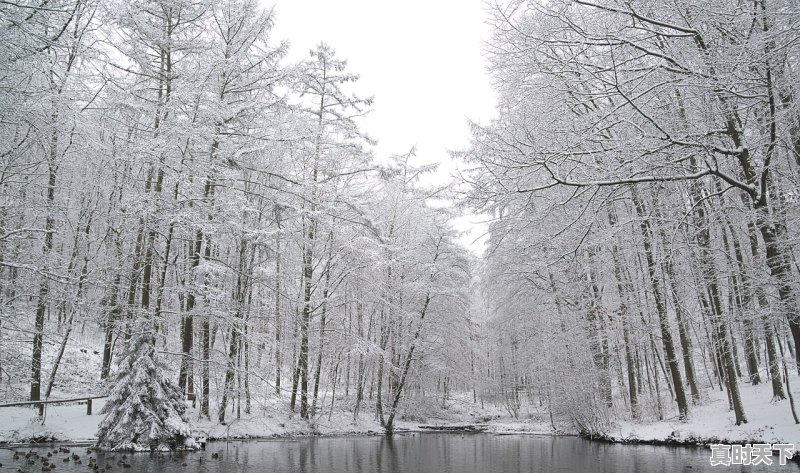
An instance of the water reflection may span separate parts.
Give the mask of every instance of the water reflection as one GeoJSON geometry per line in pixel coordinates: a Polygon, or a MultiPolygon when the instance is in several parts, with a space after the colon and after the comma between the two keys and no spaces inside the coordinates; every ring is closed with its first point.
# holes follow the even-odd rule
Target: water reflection
{"type": "MultiPolygon", "coordinates": [[[[396,435],[392,437],[345,437],[211,442],[205,452],[168,455],[137,454],[127,456],[124,461],[132,466],[122,469],[122,455],[91,454],[100,466],[112,465],[112,471],[167,473],[188,472],[213,473],[263,472],[276,473],[471,473],[592,472],[647,473],[724,471],[759,472],[774,471],[800,472],[797,463],[779,467],[775,456],[773,466],[710,467],[708,448],[690,448],[601,444],[571,437],[499,436],[484,434],[439,434],[425,433],[396,435]]],[[[87,466],[89,458],[84,449],[75,449],[82,458],[82,465],[74,461],[63,462],[64,454],[54,455],[50,460],[58,465],[57,472],[92,472],[87,466]]],[[[24,472],[41,471],[41,464],[27,465],[12,459],[13,451],[2,449],[0,455],[1,471],[15,471],[18,467],[24,472]]],[[[44,455],[48,450],[34,449],[44,455]]]]}

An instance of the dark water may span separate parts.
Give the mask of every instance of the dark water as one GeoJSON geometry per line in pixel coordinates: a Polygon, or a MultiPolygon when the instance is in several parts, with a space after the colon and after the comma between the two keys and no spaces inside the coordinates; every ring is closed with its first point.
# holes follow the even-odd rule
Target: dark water
{"type": "MultiPolygon", "coordinates": [[[[426,433],[396,435],[392,437],[345,437],[209,442],[206,451],[161,457],[147,453],[130,455],[124,460],[130,467],[121,466],[122,454],[116,454],[113,458],[93,453],[100,466],[112,463],[111,472],[196,472],[219,473],[254,472],[277,473],[447,473],[610,472],[628,473],[717,472],[800,472],[800,466],[794,463],[779,467],[777,455],[772,466],[709,466],[710,448],[699,448],[602,444],[571,437],[474,434],[463,435],[426,433]],[[215,452],[220,458],[211,458],[215,452]]],[[[57,465],[53,472],[91,472],[85,448],[72,448],[81,458],[81,465],[72,460],[64,462],[65,453],[54,454],[49,460],[57,465]]],[[[0,448],[0,471],[42,472],[41,461],[32,466],[12,460],[12,451],[0,448]]],[[[41,454],[48,450],[33,449],[41,454]]]]}

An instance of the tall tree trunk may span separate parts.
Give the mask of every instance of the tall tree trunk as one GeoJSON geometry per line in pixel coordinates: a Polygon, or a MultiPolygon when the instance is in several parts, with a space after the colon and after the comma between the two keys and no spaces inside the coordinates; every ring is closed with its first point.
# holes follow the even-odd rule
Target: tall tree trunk
{"type": "MultiPolygon", "coordinates": [[[[718,346],[721,364],[720,368],[726,381],[729,399],[735,413],[736,425],[747,423],[743,405],[740,396],[732,343],[728,336],[728,330],[722,305],[722,298],[718,283],[716,266],[713,254],[714,250],[711,246],[711,239],[709,219],[706,213],[705,200],[703,194],[704,190],[700,181],[695,181],[690,184],[690,195],[694,211],[695,225],[697,229],[696,240],[698,248],[700,275],[708,295],[708,303],[715,328],[712,332],[716,334],[716,342],[718,346]]],[[[690,162],[692,168],[696,169],[696,158],[692,155],[690,162]]]]}
{"type": "Polygon", "coordinates": [[[420,313],[419,323],[412,339],[411,344],[404,360],[398,386],[395,390],[391,404],[389,416],[382,424],[387,433],[391,433],[394,427],[393,423],[397,412],[398,407],[411,365],[413,359],[413,355],[420,335],[431,299],[430,293],[428,293],[423,303],[420,313]]]}
{"type": "Polygon", "coordinates": [[[237,370],[236,367],[236,361],[238,357],[238,350],[239,344],[238,329],[234,323],[229,332],[229,342],[228,359],[221,400],[218,411],[218,420],[221,424],[225,422],[225,415],[229,398],[231,394],[237,370]]]}
{"type": "Polygon", "coordinates": [[[751,318],[744,313],[752,306],[752,290],[746,283],[746,268],[740,243],[730,222],[725,217],[726,225],[722,230],[723,242],[734,255],[737,269],[730,279],[730,289],[732,301],[732,306],[736,307],[744,328],[745,357],[749,379],[752,385],[761,384],[761,379],[759,373],[755,335],[751,318]]]}
{"type": "Polygon", "coordinates": [[[800,424],[800,418],[798,418],[798,414],[796,409],[793,395],[790,387],[789,374],[785,356],[783,350],[782,345],[779,340],[778,344],[782,360],[784,374],[786,382],[789,399],[790,408],[795,422],[796,424],[800,424]]]}
{"type": "Polygon", "coordinates": [[[298,387],[299,380],[300,374],[300,370],[299,357],[297,357],[292,372],[292,386],[290,400],[290,410],[294,412],[296,406],[298,387]]]}
{"type": "MultiPolygon", "coordinates": [[[[611,249],[612,260],[614,265],[614,275],[617,282],[617,288],[621,303],[617,313],[621,320],[623,332],[623,342],[625,350],[625,362],[627,370],[628,384],[628,394],[631,413],[633,420],[639,419],[637,380],[633,358],[630,335],[630,324],[628,312],[629,296],[633,291],[632,283],[624,279],[621,257],[617,243],[613,242],[611,249]]],[[[616,226],[618,221],[615,209],[611,208],[608,212],[609,223],[612,228],[616,226]]],[[[554,288],[552,273],[550,276],[551,284],[554,288]]]]}
{"type": "MultiPolygon", "coordinates": [[[[210,419],[209,399],[210,395],[210,360],[211,348],[213,344],[212,340],[211,321],[211,315],[207,313],[203,316],[201,329],[202,337],[202,362],[201,381],[202,399],[200,416],[210,419]]],[[[211,258],[211,241],[206,237],[204,256],[207,260],[211,258]]]]}
{"type": "MultiPolygon", "coordinates": [[[[158,163],[150,164],[145,181],[145,195],[153,193],[155,198],[156,209],[148,211],[142,219],[143,232],[147,232],[143,247],[145,253],[142,262],[142,271],[140,305],[145,317],[151,318],[150,309],[151,287],[157,229],[152,221],[153,215],[161,211],[159,207],[161,193],[165,176],[164,169],[164,156],[160,155],[158,163]]],[[[164,30],[166,41],[159,46],[160,60],[160,65],[158,73],[159,82],[153,131],[156,138],[160,135],[163,123],[168,115],[167,106],[170,102],[172,86],[172,65],[171,44],[169,40],[173,31],[173,19],[171,10],[165,12],[165,21],[164,30]]]]}
{"type": "Polygon", "coordinates": [[[182,353],[180,370],[179,375],[179,385],[183,390],[189,399],[193,400],[194,396],[193,364],[191,352],[194,344],[194,312],[196,305],[196,297],[197,273],[201,257],[201,247],[203,240],[203,234],[201,230],[197,230],[194,242],[189,241],[189,289],[186,296],[186,307],[181,326],[181,347],[182,353]]]}
{"type": "MultiPolygon", "coordinates": [[[[45,398],[49,398],[56,379],[57,372],[73,327],[74,316],[84,298],[85,287],[88,277],[88,272],[90,243],[90,235],[92,218],[90,214],[83,228],[84,237],[87,245],[75,295],[74,307],[70,309],[69,317],[66,320],[66,328],[55,360],[52,367],[45,393],[45,398]]],[[[78,255],[80,239],[77,233],[73,245],[73,249],[69,266],[71,268],[78,255]]]]}
{"type": "Polygon", "coordinates": [[[281,291],[281,234],[282,230],[281,225],[281,210],[280,206],[276,205],[274,210],[277,229],[275,236],[275,272],[274,295],[275,299],[274,308],[275,338],[275,392],[280,395],[281,386],[282,354],[281,338],[282,332],[281,301],[282,296],[281,291]]]}
{"type": "MultiPolygon", "coordinates": [[[[748,271],[746,285],[752,288],[751,290],[755,295],[760,315],[758,319],[764,327],[764,336],[767,349],[768,367],[771,383],[773,396],[773,400],[781,400],[786,398],[781,380],[781,375],[778,357],[778,352],[776,349],[776,335],[772,322],[766,314],[769,309],[769,300],[763,287],[752,276],[748,271]]],[[[757,227],[753,221],[747,221],[748,238],[750,245],[750,252],[753,265],[759,264],[761,260],[761,254],[759,246],[757,227]]]]}
{"type": "Polygon", "coordinates": [[[386,349],[390,335],[390,329],[389,324],[386,319],[384,310],[382,308],[381,313],[381,329],[379,347],[379,356],[377,368],[376,379],[377,384],[376,389],[376,401],[375,405],[376,413],[376,418],[384,428],[386,424],[384,416],[384,410],[382,394],[383,388],[383,378],[384,366],[386,362],[385,355],[386,349]]]}
{"type": "Polygon", "coordinates": [[[311,411],[311,415],[315,415],[316,410],[321,373],[321,368],[323,359],[326,323],[329,291],[330,275],[332,270],[331,263],[332,255],[329,254],[328,261],[325,268],[325,280],[322,298],[319,332],[319,343],[317,360],[315,370],[313,394],[313,398],[311,411]]]}
{"type": "Polygon", "coordinates": [[[653,233],[648,215],[635,187],[631,187],[632,196],[636,212],[640,220],[640,230],[642,235],[649,278],[656,306],[663,346],[679,412],[679,418],[683,420],[688,418],[689,411],[674,345],[663,294],[661,281],[658,275],[658,270],[655,259],[653,244],[653,233]]]}
{"type": "MultiPolygon", "coordinates": [[[[162,316],[165,294],[165,287],[168,270],[170,266],[170,255],[176,224],[175,220],[170,220],[165,243],[165,248],[163,254],[161,272],[159,276],[158,283],[157,295],[154,313],[155,319],[155,326],[158,327],[162,325],[162,316]]],[[[179,183],[175,182],[173,197],[173,202],[178,202],[179,183]]]]}
{"type": "Polygon", "coordinates": [[[48,259],[53,248],[54,218],[54,203],[57,174],[58,134],[55,128],[58,115],[53,114],[52,119],[53,130],[51,136],[48,160],[48,179],[46,203],[45,233],[42,251],[43,265],[43,278],[40,285],[36,309],[33,335],[32,350],[31,375],[30,401],[40,401],[43,336],[46,312],[48,304],[49,284],[47,273],[49,269],[48,259]]]}
{"type": "Polygon", "coordinates": [[[106,313],[102,327],[104,331],[103,356],[101,366],[101,374],[100,379],[103,380],[109,378],[112,358],[112,350],[114,331],[115,325],[119,319],[122,312],[118,302],[118,296],[120,291],[121,279],[121,275],[117,272],[111,286],[111,290],[105,312],[106,313]]]}
{"type": "Polygon", "coordinates": [[[310,223],[307,232],[307,240],[303,252],[303,275],[304,283],[302,317],[300,326],[301,336],[298,360],[298,365],[300,381],[300,416],[304,419],[308,419],[308,386],[309,376],[308,369],[309,335],[311,320],[311,302],[313,279],[313,251],[311,246],[314,240],[314,234],[313,223],[310,223]]]}
{"type": "Polygon", "coordinates": [[[611,379],[609,372],[609,359],[607,341],[604,325],[604,317],[601,299],[600,289],[597,282],[597,276],[594,266],[594,262],[597,249],[593,248],[588,251],[588,262],[589,267],[586,276],[590,292],[589,310],[587,315],[588,321],[590,347],[595,368],[599,371],[599,383],[600,393],[609,408],[613,406],[611,379]]]}
{"type": "Polygon", "coordinates": [[[250,284],[250,271],[252,266],[247,261],[248,243],[243,237],[239,244],[239,258],[237,282],[234,294],[234,302],[236,306],[236,313],[229,332],[229,342],[228,359],[222,395],[218,412],[218,419],[221,424],[225,421],[225,413],[237,376],[241,370],[240,353],[241,335],[245,325],[244,313],[250,284]]]}
{"type": "MultiPolygon", "coordinates": [[[[356,385],[356,398],[354,408],[354,420],[357,420],[361,405],[363,401],[364,397],[365,369],[365,359],[363,352],[359,352],[356,385]]],[[[359,341],[364,341],[363,320],[363,303],[359,301],[356,306],[357,322],[357,329],[359,341]]]]}
{"type": "Polygon", "coordinates": [[[694,370],[694,364],[692,360],[692,347],[688,324],[688,314],[679,294],[676,278],[671,260],[666,266],[666,276],[670,285],[669,290],[675,309],[678,326],[679,337],[683,358],[684,369],[690,389],[693,404],[698,404],[700,401],[700,394],[694,370]]]}
{"type": "MultiPolygon", "coordinates": [[[[667,290],[674,308],[678,327],[679,340],[681,348],[684,370],[690,389],[693,404],[698,404],[700,401],[700,394],[696,379],[693,360],[692,359],[692,348],[691,339],[689,333],[688,320],[689,316],[681,297],[674,266],[674,262],[672,251],[667,251],[663,264],[665,279],[669,286],[667,290]]],[[[662,243],[665,247],[669,244],[669,240],[663,227],[659,227],[659,233],[662,243]]],[[[659,218],[663,218],[658,207],[654,206],[659,218]]]]}
{"type": "Polygon", "coordinates": [[[766,203],[757,206],[758,213],[757,224],[766,248],[766,260],[772,277],[777,284],[781,310],[785,315],[788,321],[795,349],[795,360],[798,373],[800,373],[800,315],[798,311],[798,300],[793,283],[794,279],[789,261],[783,250],[785,235],[779,235],[775,223],[771,221],[770,215],[766,203]]]}

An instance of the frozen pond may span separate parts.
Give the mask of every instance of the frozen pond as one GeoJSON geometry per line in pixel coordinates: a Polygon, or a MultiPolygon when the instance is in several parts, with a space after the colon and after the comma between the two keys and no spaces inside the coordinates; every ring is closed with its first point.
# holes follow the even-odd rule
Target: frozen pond
{"type": "MultiPolygon", "coordinates": [[[[731,471],[754,472],[800,472],[800,467],[793,462],[779,467],[777,455],[772,466],[748,466],[710,467],[710,448],[699,448],[604,444],[571,437],[558,437],[514,435],[424,433],[420,434],[397,434],[392,437],[341,437],[209,442],[206,451],[175,455],[134,454],[122,459],[122,455],[86,454],[86,447],[70,449],[80,457],[81,465],[74,460],[63,461],[68,455],[64,453],[53,454],[48,460],[56,465],[54,472],[90,472],[89,457],[95,457],[100,468],[109,463],[113,465],[111,471],[142,472],[197,472],[220,473],[250,472],[285,473],[477,473],[584,472],[653,473],[731,471]]],[[[35,465],[25,465],[24,457],[14,462],[11,449],[0,449],[0,471],[42,472],[41,460],[35,461],[35,465]]],[[[56,448],[33,449],[41,455],[56,448]]],[[[28,452],[28,448],[16,450],[28,452]]]]}

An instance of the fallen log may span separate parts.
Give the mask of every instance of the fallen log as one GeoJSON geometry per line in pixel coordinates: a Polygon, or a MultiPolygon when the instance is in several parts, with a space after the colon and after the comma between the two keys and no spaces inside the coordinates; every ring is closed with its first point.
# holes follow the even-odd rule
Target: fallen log
{"type": "Polygon", "coordinates": [[[419,428],[421,429],[435,431],[458,432],[485,432],[489,427],[485,425],[467,424],[465,425],[420,425],[419,428]]]}

